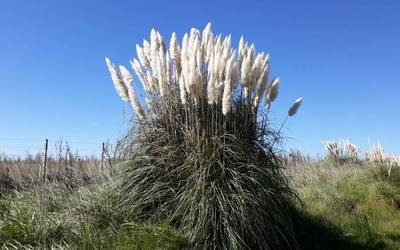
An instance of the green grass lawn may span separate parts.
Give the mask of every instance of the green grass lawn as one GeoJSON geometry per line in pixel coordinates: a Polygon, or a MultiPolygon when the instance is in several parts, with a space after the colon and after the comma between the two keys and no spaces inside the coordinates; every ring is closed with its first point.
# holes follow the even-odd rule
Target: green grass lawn
{"type": "MultiPolygon", "coordinates": [[[[186,239],[179,230],[170,226],[164,221],[139,222],[127,205],[119,206],[117,198],[107,182],[83,187],[69,187],[64,184],[45,184],[20,191],[13,191],[2,195],[0,199],[0,249],[58,249],[62,248],[75,249],[178,249],[186,247],[186,239]]],[[[389,179],[381,178],[374,168],[357,164],[337,166],[322,163],[314,164],[309,163],[287,168],[292,184],[303,203],[295,207],[295,227],[302,249],[400,249],[400,181],[398,168],[389,179]]]]}

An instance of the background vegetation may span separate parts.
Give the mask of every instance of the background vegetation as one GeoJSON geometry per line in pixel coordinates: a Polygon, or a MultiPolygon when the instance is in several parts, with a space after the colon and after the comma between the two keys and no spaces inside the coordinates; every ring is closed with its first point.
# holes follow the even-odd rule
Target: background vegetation
{"type": "MultiPolygon", "coordinates": [[[[154,219],[143,224],[131,210],[118,206],[119,199],[113,191],[110,174],[101,175],[98,171],[88,181],[77,181],[73,184],[54,178],[50,181],[24,182],[9,177],[24,175],[22,166],[29,164],[33,168],[40,165],[40,156],[36,162],[31,159],[15,162],[8,176],[2,172],[0,179],[1,194],[0,201],[0,249],[58,249],[62,248],[77,249],[179,249],[187,247],[187,239],[183,235],[179,228],[173,228],[165,221],[154,219]],[[16,182],[11,189],[9,182],[16,182]]],[[[393,171],[390,179],[383,178],[377,167],[364,161],[353,163],[334,163],[324,160],[319,160],[293,153],[283,158],[286,166],[285,172],[289,177],[290,183],[303,202],[293,208],[295,232],[302,249],[399,249],[400,241],[400,172],[398,168],[393,171]]],[[[10,159],[0,161],[0,170],[10,165],[10,159]]],[[[109,165],[105,173],[111,173],[109,165]]],[[[125,208],[130,208],[127,203],[125,208]]]]}

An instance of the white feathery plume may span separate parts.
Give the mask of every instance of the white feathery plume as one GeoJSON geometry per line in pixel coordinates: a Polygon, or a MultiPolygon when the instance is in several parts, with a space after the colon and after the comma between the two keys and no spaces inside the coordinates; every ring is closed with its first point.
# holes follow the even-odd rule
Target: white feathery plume
{"type": "Polygon", "coordinates": [[[190,65],[190,73],[189,78],[190,80],[188,81],[189,85],[188,86],[190,91],[189,92],[194,100],[196,105],[197,105],[202,85],[202,80],[201,65],[198,64],[201,63],[201,59],[198,58],[201,57],[201,52],[196,45],[192,45],[193,52],[192,50],[193,55],[191,56],[190,65]]]}
{"type": "Polygon", "coordinates": [[[148,93],[152,92],[151,86],[148,83],[145,75],[142,70],[142,68],[138,60],[136,59],[132,59],[134,60],[130,61],[131,65],[139,79],[142,83],[142,85],[145,91],[148,93]]]}
{"type": "Polygon", "coordinates": [[[252,43],[249,48],[248,51],[248,56],[250,56],[251,62],[251,64],[253,64],[256,56],[255,46],[254,43],[252,43]]]}
{"type": "MultiPolygon", "coordinates": [[[[161,45],[159,49],[158,55],[158,59],[157,66],[158,64],[159,84],[161,85],[160,89],[162,89],[162,95],[163,97],[165,90],[169,87],[165,85],[169,85],[169,81],[167,77],[166,55],[166,50],[162,47],[166,45],[161,45]]],[[[160,42],[160,44],[163,44],[163,41],[161,36],[159,34],[158,38],[160,42]]]]}
{"type": "Polygon", "coordinates": [[[220,54],[218,54],[213,58],[215,59],[214,66],[215,81],[214,82],[214,103],[218,105],[219,101],[225,82],[224,80],[225,68],[224,62],[220,54]]]}
{"type": "MultiPolygon", "coordinates": [[[[254,104],[253,102],[254,107],[258,107],[259,104],[264,94],[265,90],[267,86],[268,77],[269,71],[269,65],[268,63],[264,63],[265,67],[264,65],[263,68],[258,80],[257,81],[257,94],[255,98],[254,99],[254,104]]],[[[268,60],[268,58],[265,59],[268,60]]],[[[269,108],[268,106],[267,110],[269,108]]]]}
{"type": "Polygon", "coordinates": [[[120,71],[122,76],[122,78],[125,84],[128,89],[129,101],[131,104],[136,113],[140,119],[143,119],[145,116],[144,112],[136,96],[132,85],[133,79],[133,78],[130,72],[123,66],[119,66],[120,71]]]}
{"type": "Polygon", "coordinates": [[[222,99],[222,111],[225,116],[229,111],[231,107],[232,87],[231,89],[232,86],[229,80],[226,80],[224,86],[224,91],[222,99]]]}
{"type": "Polygon", "coordinates": [[[129,95],[127,86],[125,86],[124,81],[123,81],[121,76],[115,67],[115,66],[111,61],[110,59],[106,57],[105,60],[113,82],[114,86],[117,91],[117,92],[121,98],[124,102],[128,102],[129,100],[129,95]]]}
{"type": "Polygon", "coordinates": [[[258,53],[253,64],[251,68],[251,87],[254,88],[256,87],[256,84],[259,79],[260,75],[261,74],[263,70],[264,58],[265,57],[264,53],[260,53],[259,55],[258,53]]]}
{"type": "Polygon", "coordinates": [[[128,87],[128,90],[131,85],[133,81],[133,76],[131,74],[124,66],[120,65],[119,67],[119,71],[120,69],[122,79],[127,89],[128,87]]]}
{"type": "MultiPolygon", "coordinates": [[[[186,92],[188,92],[188,85],[187,81],[189,80],[189,75],[190,71],[189,64],[189,58],[188,54],[189,46],[189,37],[187,33],[185,33],[183,39],[182,43],[181,56],[181,60],[182,70],[179,81],[180,81],[180,85],[181,97],[182,101],[184,100],[181,96],[186,96],[186,92]]],[[[185,104],[186,102],[186,97],[185,99],[185,104]]]]}
{"type": "Polygon", "coordinates": [[[203,61],[201,48],[199,47],[196,54],[196,80],[198,88],[198,94],[199,96],[202,92],[203,88],[203,76],[202,69],[203,61]]]}
{"type": "Polygon", "coordinates": [[[159,60],[156,60],[156,69],[157,67],[156,75],[154,75],[158,78],[156,78],[158,81],[158,89],[161,96],[164,96],[164,80],[162,70],[162,65],[161,58],[156,58],[159,60]]]}
{"type": "Polygon", "coordinates": [[[245,55],[241,66],[241,82],[246,89],[250,88],[249,87],[251,76],[251,56],[247,55],[245,55]]]}
{"type": "Polygon", "coordinates": [[[186,96],[185,84],[184,75],[182,74],[179,79],[179,83],[180,95],[181,98],[182,104],[186,104],[187,101],[186,96]]]}
{"type": "Polygon", "coordinates": [[[146,68],[150,67],[150,65],[149,60],[145,54],[144,49],[137,44],[136,45],[136,49],[138,58],[141,64],[146,68]]]}
{"type": "Polygon", "coordinates": [[[266,102],[271,103],[275,101],[279,93],[279,82],[280,84],[279,78],[276,78],[272,80],[272,81],[269,85],[267,91],[266,102]]]}
{"type": "Polygon", "coordinates": [[[202,39],[204,42],[203,46],[204,45],[205,47],[208,43],[208,40],[213,37],[212,36],[211,22],[209,22],[204,29],[202,35],[202,39]]]}
{"type": "Polygon", "coordinates": [[[150,62],[151,68],[153,72],[154,75],[158,75],[158,72],[159,68],[157,67],[158,61],[158,53],[160,45],[160,42],[158,38],[157,32],[155,29],[151,29],[150,38],[150,58],[151,58],[150,62]]]}
{"type": "Polygon", "coordinates": [[[208,42],[206,49],[206,55],[205,62],[208,63],[209,63],[211,56],[214,52],[214,41],[213,37],[211,37],[208,42]]]}
{"type": "Polygon", "coordinates": [[[215,84],[214,75],[212,75],[208,78],[207,89],[207,96],[208,104],[212,105],[212,104],[216,103],[216,88],[215,84]]]}
{"type": "Polygon", "coordinates": [[[145,118],[145,114],[144,111],[141,106],[140,103],[136,97],[136,96],[133,90],[133,89],[132,85],[129,89],[128,93],[129,93],[130,102],[133,108],[140,119],[144,119],[145,118]]]}
{"type": "Polygon", "coordinates": [[[210,51],[208,51],[208,47],[210,43],[209,43],[213,36],[212,34],[211,25],[211,24],[210,21],[204,29],[202,35],[201,48],[202,46],[202,56],[206,62],[209,57],[209,55],[210,51]]]}
{"type": "Polygon", "coordinates": [[[181,56],[183,60],[184,57],[185,61],[188,56],[187,51],[188,51],[189,41],[189,36],[186,32],[183,37],[182,43],[181,56]]]}
{"type": "Polygon", "coordinates": [[[181,72],[181,58],[179,46],[177,40],[176,33],[173,33],[171,37],[170,46],[170,50],[169,48],[171,58],[172,58],[175,64],[175,68],[176,72],[174,75],[174,77],[178,77],[178,76],[181,72]]]}
{"type": "Polygon", "coordinates": [[[235,54],[231,54],[233,55],[228,59],[228,61],[226,65],[226,71],[225,75],[228,77],[225,80],[223,96],[222,97],[222,111],[225,116],[229,111],[231,107],[231,99],[233,90],[233,85],[230,78],[231,76],[232,70],[234,66],[234,64],[235,54]]]}
{"type": "Polygon", "coordinates": [[[166,52],[166,48],[167,49],[165,44],[163,38],[159,32],[157,30],[157,38],[159,42],[159,49],[158,47],[159,51],[161,51],[166,52]]]}
{"type": "Polygon", "coordinates": [[[143,52],[147,60],[146,62],[146,66],[144,63],[143,66],[144,67],[148,69],[151,69],[150,60],[151,62],[151,48],[150,43],[146,40],[144,40],[143,43],[143,52]]]}
{"type": "Polygon", "coordinates": [[[212,53],[210,57],[209,63],[208,66],[208,73],[207,92],[207,98],[208,102],[210,105],[214,103],[215,93],[215,75],[213,71],[214,63],[214,53],[212,53]]]}
{"type": "Polygon", "coordinates": [[[158,83],[156,78],[154,77],[153,76],[148,70],[146,73],[146,79],[150,89],[151,89],[152,93],[155,93],[158,88],[158,83]]]}
{"type": "Polygon", "coordinates": [[[229,55],[231,51],[231,35],[229,35],[224,39],[223,44],[223,57],[224,59],[228,59],[229,55]]]}
{"type": "Polygon", "coordinates": [[[154,28],[152,28],[150,34],[150,44],[151,52],[154,53],[158,51],[160,44],[158,33],[154,28]]]}
{"type": "Polygon", "coordinates": [[[237,86],[239,79],[238,65],[237,61],[234,61],[233,64],[231,72],[231,77],[230,75],[231,82],[235,89],[236,85],[237,86]]]}
{"type": "Polygon", "coordinates": [[[298,98],[298,100],[297,98],[291,107],[288,111],[288,115],[289,117],[294,116],[297,112],[302,103],[303,98],[302,100],[302,98],[298,98]]]}
{"type": "Polygon", "coordinates": [[[235,53],[232,53],[226,62],[225,69],[224,68],[225,72],[225,79],[229,81],[231,84],[231,77],[234,64],[235,57],[235,53]]]}
{"type": "Polygon", "coordinates": [[[189,74],[187,75],[188,77],[186,83],[186,88],[188,93],[191,94],[192,94],[192,85],[196,84],[195,83],[195,76],[197,72],[196,71],[196,56],[195,54],[191,56],[189,60],[189,67],[188,65],[189,71],[188,69],[189,74]]]}
{"type": "Polygon", "coordinates": [[[172,63],[171,58],[169,53],[166,53],[166,76],[167,84],[172,84],[172,63]]]}
{"type": "Polygon", "coordinates": [[[198,94],[199,96],[200,85],[202,85],[202,73],[201,71],[202,61],[200,36],[200,32],[196,29],[191,28],[191,34],[189,38],[189,43],[188,52],[189,58],[188,62],[189,64],[188,68],[189,70],[186,80],[186,85],[187,91],[194,99],[196,105],[199,98],[198,94]]]}
{"type": "Polygon", "coordinates": [[[196,56],[196,65],[197,69],[201,72],[201,68],[203,64],[203,57],[204,59],[202,52],[202,48],[200,42],[197,42],[196,45],[197,45],[194,51],[193,52],[196,56]]]}
{"type": "Polygon", "coordinates": [[[237,61],[238,63],[238,67],[240,70],[242,63],[245,53],[246,47],[243,36],[242,35],[239,42],[238,55],[237,61]]]}

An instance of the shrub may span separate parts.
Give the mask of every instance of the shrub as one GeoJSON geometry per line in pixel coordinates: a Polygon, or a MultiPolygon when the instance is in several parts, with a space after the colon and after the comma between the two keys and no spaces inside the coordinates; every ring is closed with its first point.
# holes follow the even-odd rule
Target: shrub
{"type": "MultiPolygon", "coordinates": [[[[129,160],[119,166],[117,190],[126,198],[141,219],[168,218],[175,225],[181,227],[189,239],[191,247],[209,249],[277,249],[298,248],[288,208],[295,196],[282,172],[282,165],[276,154],[275,146],[279,136],[268,124],[268,111],[278,94],[279,79],[273,79],[267,84],[270,70],[269,57],[263,53],[257,54],[254,45],[248,45],[241,37],[237,54],[231,46],[231,37],[213,36],[210,24],[201,32],[195,29],[183,37],[182,48],[178,45],[176,35],[172,34],[169,50],[160,34],[154,30],[151,31],[150,43],[145,40],[142,47],[137,46],[138,60],[134,59],[131,64],[142,84],[146,101],[144,106],[132,85],[133,77],[125,67],[121,66],[117,69],[107,57],[106,62],[117,90],[122,99],[130,102],[137,115],[134,125],[124,140],[125,155],[129,160]]],[[[288,112],[288,117],[294,116],[303,100],[298,98],[288,112]]]]}

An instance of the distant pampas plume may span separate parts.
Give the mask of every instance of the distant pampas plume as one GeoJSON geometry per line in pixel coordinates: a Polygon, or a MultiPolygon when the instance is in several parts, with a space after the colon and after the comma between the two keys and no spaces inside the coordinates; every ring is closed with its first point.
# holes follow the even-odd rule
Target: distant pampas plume
{"type": "MultiPolygon", "coordinates": [[[[181,36],[173,32],[168,42],[156,29],[151,29],[149,38],[136,46],[137,58],[130,61],[135,77],[123,65],[117,69],[107,57],[106,63],[115,87],[122,100],[130,103],[136,115],[131,129],[121,141],[122,154],[127,161],[119,166],[117,173],[117,190],[128,200],[139,219],[147,220],[153,217],[167,219],[182,230],[188,238],[191,249],[297,249],[297,243],[290,214],[289,207],[296,199],[282,171],[282,165],[274,142],[280,139],[280,131],[271,127],[269,120],[269,112],[272,103],[277,101],[281,79],[271,76],[270,56],[266,53],[257,51],[256,46],[241,37],[236,49],[231,35],[214,34],[210,23],[202,30],[194,28],[181,36]]],[[[289,111],[289,116],[293,116],[299,108],[303,99],[297,99],[289,111]]]]}
{"type": "Polygon", "coordinates": [[[295,100],[295,101],[288,111],[288,116],[290,117],[295,115],[300,107],[303,101],[302,97],[295,100]]]}

